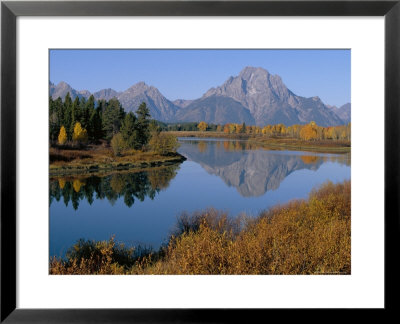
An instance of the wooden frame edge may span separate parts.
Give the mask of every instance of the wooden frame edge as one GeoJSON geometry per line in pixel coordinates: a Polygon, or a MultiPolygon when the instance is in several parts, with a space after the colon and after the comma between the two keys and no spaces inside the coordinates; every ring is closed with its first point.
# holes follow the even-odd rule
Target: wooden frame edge
{"type": "Polygon", "coordinates": [[[46,309],[16,309],[16,302],[16,147],[16,16],[101,16],[111,12],[116,16],[147,15],[154,9],[156,16],[189,16],[193,15],[202,16],[265,16],[301,16],[308,12],[307,16],[385,16],[385,309],[394,310],[398,306],[394,299],[387,298],[396,293],[399,282],[392,259],[396,257],[397,245],[392,239],[399,236],[400,220],[399,184],[400,142],[399,129],[400,121],[400,0],[394,1],[280,1],[253,1],[249,2],[215,1],[200,2],[172,1],[155,1],[150,4],[143,1],[133,2],[72,2],[45,2],[1,2],[1,170],[1,252],[0,269],[1,291],[0,300],[1,306],[0,321],[10,323],[48,322],[55,323],[84,323],[88,321],[110,323],[117,319],[119,323],[136,322],[173,322],[178,319],[185,322],[224,322],[230,315],[233,321],[240,315],[253,314],[263,310],[206,310],[179,310],[157,309],[148,310],[126,309],[105,309],[101,310],[75,309],[52,310],[46,309]],[[92,10],[96,4],[101,3],[100,8],[92,10]]]}

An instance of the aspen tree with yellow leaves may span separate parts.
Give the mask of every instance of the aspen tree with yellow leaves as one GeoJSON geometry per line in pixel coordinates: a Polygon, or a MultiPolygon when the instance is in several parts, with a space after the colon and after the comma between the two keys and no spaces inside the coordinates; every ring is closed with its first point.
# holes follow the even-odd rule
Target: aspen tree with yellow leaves
{"type": "Polygon", "coordinates": [[[86,129],[82,128],[81,124],[80,122],[76,122],[74,127],[74,131],[72,137],[73,141],[80,143],[86,143],[88,139],[88,135],[86,129]]]}
{"type": "Polygon", "coordinates": [[[206,131],[207,127],[208,127],[207,123],[206,123],[203,121],[202,121],[197,125],[199,126],[197,126],[200,131],[206,131]]]}
{"type": "Polygon", "coordinates": [[[60,129],[60,131],[58,137],[58,142],[60,145],[64,145],[66,143],[67,139],[67,135],[66,130],[64,126],[63,125],[60,129]]]}

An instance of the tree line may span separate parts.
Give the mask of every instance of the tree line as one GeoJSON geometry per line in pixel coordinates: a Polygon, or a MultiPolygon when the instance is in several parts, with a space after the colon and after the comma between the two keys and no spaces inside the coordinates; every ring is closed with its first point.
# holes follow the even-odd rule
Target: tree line
{"type": "Polygon", "coordinates": [[[148,142],[150,130],[150,113],[145,103],[141,104],[136,112],[136,116],[133,112],[126,113],[116,97],[109,100],[98,100],[97,104],[93,94],[87,99],[77,97],[73,100],[68,92],[63,101],[60,97],[54,101],[50,96],[49,103],[49,111],[50,141],[56,142],[61,132],[65,134],[65,141],[73,141],[80,138],[85,139],[81,134],[86,134],[86,140],[94,142],[102,139],[110,141],[113,136],[121,131],[121,132],[128,143],[133,146],[139,147],[148,142]]]}
{"type": "Polygon", "coordinates": [[[208,124],[203,121],[197,124],[197,130],[202,131],[212,131],[221,132],[228,134],[239,134],[262,135],[269,137],[273,136],[276,137],[288,137],[306,140],[344,140],[351,141],[351,122],[346,125],[323,127],[324,126],[319,126],[313,121],[304,125],[297,124],[289,126],[283,124],[267,125],[263,127],[253,125],[249,126],[244,123],[240,124],[234,123],[228,123],[224,125],[212,125],[216,127],[210,128],[208,124]]]}

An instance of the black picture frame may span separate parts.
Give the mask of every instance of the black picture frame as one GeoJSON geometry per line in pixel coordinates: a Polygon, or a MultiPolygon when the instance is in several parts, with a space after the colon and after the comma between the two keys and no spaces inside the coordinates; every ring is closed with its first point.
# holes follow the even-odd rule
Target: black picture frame
{"type": "Polygon", "coordinates": [[[265,310],[223,309],[82,309],[16,309],[16,236],[16,136],[17,132],[16,117],[16,20],[17,16],[385,16],[385,22],[385,206],[385,311],[395,311],[398,306],[396,297],[399,280],[395,264],[398,258],[399,234],[400,222],[399,167],[400,147],[399,143],[400,113],[400,1],[272,1],[122,1],[83,2],[37,1],[5,1],[1,3],[1,318],[1,322],[10,323],[82,323],[91,322],[95,323],[162,322],[234,322],[244,316],[249,319],[266,316],[265,310]]]}

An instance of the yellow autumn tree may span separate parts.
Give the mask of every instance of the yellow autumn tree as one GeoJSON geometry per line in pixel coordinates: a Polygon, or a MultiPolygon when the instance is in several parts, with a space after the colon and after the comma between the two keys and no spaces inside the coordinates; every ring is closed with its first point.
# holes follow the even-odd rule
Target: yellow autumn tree
{"type": "Polygon", "coordinates": [[[304,140],[313,140],[317,139],[317,133],[316,126],[315,122],[310,122],[310,123],[306,125],[301,129],[300,134],[300,138],[304,140]]]}
{"type": "Polygon", "coordinates": [[[66,182],[67,181],[63,178],[59,178],[58,181],[60,189],[64,189],[66,182]]]}
{"type": "Polygon", "coordinates": [[[207,123],[206,123],[203,121],[202,121],[197,125],[199,126],[197,126],[200,131],[206,131],[207,127],[208,127],[207,123]]]}
{"type": "Polygon", "coordinates": [[[73,141],[75,141],[81,143],[86,143],[88,139],[88,135],[86,129],[82,128],[80,122],[76,122],[75,126],[74,127],[74,132],[72,137],[73,141]]]}
{"type": "Polygon", "coordinates": [[[64,126],[63,125],[60,129],[60,131],[58,137],[58,142],[60,145],[64,145],[66,143],[67,139],[67,134],[64,126]]]}
{"type": "Polygon", "coordinates": [[[73,187],[74,191],[78,193],[80,191],[81,187],[85,185],[86,184],[79,179],[75,179],[74,181],[73,179],[73,187]]]}

